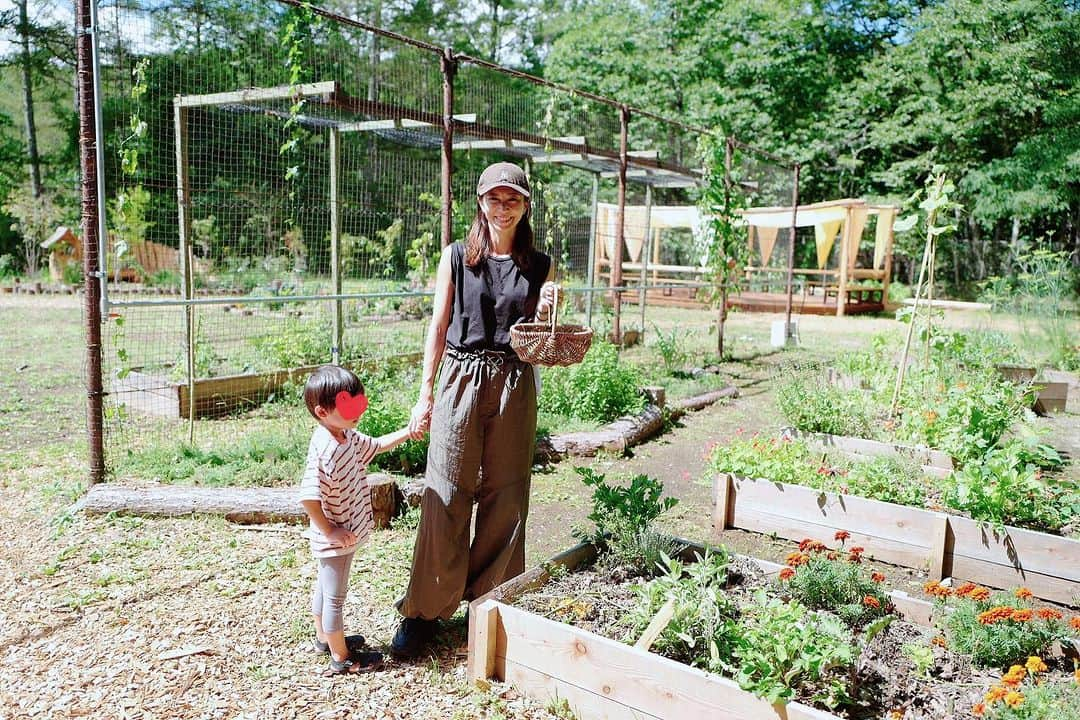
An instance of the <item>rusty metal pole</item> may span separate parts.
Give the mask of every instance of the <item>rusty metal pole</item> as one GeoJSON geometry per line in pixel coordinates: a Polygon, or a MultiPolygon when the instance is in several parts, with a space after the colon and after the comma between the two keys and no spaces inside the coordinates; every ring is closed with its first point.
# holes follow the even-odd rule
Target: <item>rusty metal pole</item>
{"type": "Polygon", "coordinates": [[[440,62],[443,79],[443,130],[441,168],[442,209],[441,244],[444,248],[453,242],[452,214],[453,202],[452,176],[453,172],[453,146],[454,124],[453,110],[454,102],[454,81],[457,65],[452,48],[448,46],[443,51],[440,62]]]}
{"type": "Polygon", "coordinates": [[[784,329],[785,347],[791,334],[791,325],[794,259],[794,251],[796,238],[797,216],[797,211],[799,199],[799,190],[801,165],[795,162],[794,169],[794,185],[792,203],[792,216],[787,263],[786,286],[785,321],[784,329]]]}
{"type": "Polygon", "coordinates": [[[621,305],[622,267],[622,255],[625,242],[624,238],[628,155],[628,139],[629,107],[623,103],[620,107],[620,143],[618,185],[618,209],[616,220],[614,251],[611,255],[611,268],[610,281],[614,291],[613,295],[614,309],[612,329],[612,341],[621,347],[622,339],[620,323],[621,305]]]}
{"type": "MultiPolygon", "coordinates": [[[[728,311],[727,305],[728,299],[729,283],[731,279],[730,267],[727,271],[722,271],[720,280],[721,284],[720,292],[721,302],[717,319],[717,354],[719,363],[723,361],[724,353],[724,334],[728,311]]],[[[734,136],[726,136],[725,141],[724,170],[724,211],[727,215],[723,222],[731,223],[731,194],[732,184],[731,175],[734,151],[734,136]]]]}
{"type": "Polygon", "coordinates": [[[102,331],[99,254],[98,144],[100,140],[95,131],[96,124],[95,79],[92,58],[92,34],[97,30],[91,23],[91,0],[79,0],[76,5],[77,21],[77,66],[80,158],[81,225],[83,249],[84,288],[84,310],[86,337],[87,430],[90,457],[88,482],[92,485],[103,481],[105,476],[103,425],[102,331]]]}

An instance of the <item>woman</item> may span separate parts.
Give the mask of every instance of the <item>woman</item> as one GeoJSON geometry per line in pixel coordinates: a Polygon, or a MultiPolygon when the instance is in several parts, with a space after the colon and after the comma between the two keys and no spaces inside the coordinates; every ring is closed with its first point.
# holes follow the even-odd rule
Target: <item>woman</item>
{"type": "Polygon", "coordinates": [[[524,541],[536,428],[536,386],[533,367],[519,360],[510,347],[510,328],[519,321],[547,317],[555,299],[554,267],[550,257],[535,250],[530,222],[530,186],[523,169],[511,163],[497,163],[484,170],[477,185],[477,212],[465,243],[444,247],[437,273],[433,315],[426,338],[420,396],[411,414],[410,431],[431,428],[427,472],[409,585],[397,607],[403,618],[390,647],[396,656],[410,659],[422,653],[436,632],[439,619],[449,619],[463,599],[471,600],[524,571],[524,541]],[[469,539],[474,499],[477,505],[475,535],[469,539]],[[438,388],[433,383],[441,364],[438,388]]]}

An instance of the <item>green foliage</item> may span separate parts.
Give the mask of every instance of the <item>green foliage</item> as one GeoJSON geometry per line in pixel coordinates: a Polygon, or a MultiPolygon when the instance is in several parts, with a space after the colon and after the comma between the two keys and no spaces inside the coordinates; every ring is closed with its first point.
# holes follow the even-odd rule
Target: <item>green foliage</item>
{"type": "Polygon", "coordinates": [[[810,609],[831,611],[851,628],[858,629],[888,614],[889,600],[881,585],[872,579],[861,563],[861,553],[846,552],[841,548],[835,551],[828,550],[824,545],[804,541],[799,548],[806,551],[789,556],[789,561],[795,561],[794,574],[780,582],[789,595],[810,609]]]}
{"type": "Polygon", "coordinates": [[[789,366],[781,370],[775,386],[777,404],[787,420],[800,431],[856,436],[863,436],[877,424],[873,420],[873,408],[869,399],[861,393],[842,389],[827,381],[819,367],[811,365],[801,367],[789,366]]]}
{"type": "Polygon", "coordinates": [[[1003,701],[985,704],[984,720],[1080,720],[1080,682],[1067,680],[1056,682],[1049,682],[1029,674],[1016,689],[1023,697],[1023,702],[1014,707],[1003,701]]]}
{"type": "Polygon", "coordinates": [[[930,671],[933,667],[935,662],[933,650],[929,645],[918,643],[905,643],[901,648],[902,653],[915,665],[916,673],[925,679],[929,679],[930,675],[930,671]]]}
{"type": "Polygon", "coordinates": [[[1001,277],[995,276],[988,279],[983,285],[982,299],[992,303],[995,309],[1018,313],[1036,326],[1036,332],[1026,331],[1029,342],[1044,345],[1048,351],[1050,365],[1066,370],[1080,370],[1080,343],[1077,339],[1076,293],[1080,283],[1080,274],[1073,265],[1067,251],[1051,251],[1048,239],[1044,239],[1037,248],[1016,258],[1017,272],[1001,277]]]}
{"type": "Polygon", "coordinates": [[[663,486],[660,481],[642,474],[632,478],[628,486],[618,486],[607,484],[605,477],[586,467],[575,467],[585,486],[592,487],[592,511],[587,518],[594,523],[593,531],[575,531],[576,537],[596,543],[603,548],[602,563],[608,566],[622,568],[636,575],[653,575],[660,569],[663,558],[677,553],[681,546],[669,536],[658,531],[653,524],[657,517],[679,502],[671,497],[661,498],[663,486]]]}
{"type": "Polygon", "coordinates": [[[942,501],[946,506],[968,513],[971,517],[1001,526],[1008,524],[1055,532],[1080,517],[1080,485],[1070,479],[1046,477],[1038,467],[1025,459],[1025,446],[1021,440],[1012,440],[1000,447],[992,448],[982,457],[965,464],[942,481],[942,501]]]}
{"type": "Polygon", "coordinates": [[[1059,613],[1054,617],[1039,616],[1028,600],[1017,597],[1017,593],[994,592],[982,594],[983,599],[973,599],[970,593],[948,595],[939,601],[936,616],[945,631],[950,650],[970,655],[975,666],[986,668],[1005,668],[1014,663],[1023,663],[1029,656],[1045,654],[1053,641],[1064,636],[1065,628],[1059,613]]]}
{"type": "MultiPolygon", "coordinates": [[[[413,373],[390,370],[364,377],[365,391],[371,402],[356,429],[374,438],[398,430],[408,425],[412,407],[411,401],[416,383],[413,373]]],[[[426,436],[421,440],[409,440],[390,451],[376,456],[372,462],[373,466],[414,475],[425,466],[429,441],[426,436]]]]}
{"type": "Polygon", "coordinates": [[[540,407],[547,411],[581,419],[602,422],[609,422],[625,414],[638,413],[645,405],[645,400],[639,390],[642,383],[639,371],[632,366],[619,362],[618,352],[614,345],[604,341],[595,341],[580,364],[569,367],[555,367],[545,372],[540,400],[540,407]]]}
{"type": "Polygon", "coordinates": [[[120,268],[127,264],[123,258],[133,246],[144,241],[152,224],[148,219],[148,211],[151,198],[150,193],[141,185],[133,185],[120,192],[110,201],[108,216],[116,238],[112,249],[115,255],[115,269],[118,273],[120,268]]]}
{"type": "Polygon", "coordinates": [[[255,337],[250,340],[266,369],[285,369],[323,363],[330,361],[330,349],[332,333],[329,321],[288,317],[284,319],[274,334],[255,337]]]}
{"type": "Polygon", "coordinates": [[[768,596],[761,590],[755,592],[753,604],[744,609],[733,661],[734,678],[740,687],[771,703],[791,701],[797,693],[809,695],[814,700],[832,709],[848,701],[846,676],[858,656],[850,640],[850,630],[838,619],[827,614],[815,613],[796,601],[785,602],[768,596]]]}
{"type": "Polygon", "coordinates": [[[919,507],[923,504],[927,486],[918,469],[910,463],[897,458],[876,458],[865,461],[855,461],[840,457],[832,458],[811,453],[806,444],[799,440],[754,438],[737,437],[726,444],[714,446],[710,453],[709,468],[711,473],[731,473],[738,476],[806,486],[828,492],[846,494],[919,507]]]}
{"type": "Polygon", "coordinates": [[[728,557],[725,551],[707,553],[696,562],[685,564],[669,557],[664,558],[664,573],[652,580],[634,587],[638,602],[625,619],[630,628],[625,639],[634,643],[661,608],[670,600],[674,600],[672,619],[653,643],[652,651],[683,663],[719,673],[729,666],[739,629],[737,607],[724,590],[727,578],[728,557]]]}
{"type": "Polygon", "coordinates": [[[671,328],[670,332],[666,334],[654,323],[653,328],[653,346],[660,354],[663,361],[665,370],[669,376],[682,372],[691,355],[684,346],[688,336],[686,329],[676,326],[671,328]]]}

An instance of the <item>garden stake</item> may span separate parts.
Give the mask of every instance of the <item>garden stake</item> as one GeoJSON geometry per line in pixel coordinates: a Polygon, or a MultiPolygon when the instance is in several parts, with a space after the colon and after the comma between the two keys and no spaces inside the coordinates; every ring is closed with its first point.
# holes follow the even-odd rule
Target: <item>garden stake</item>
{"type": "MultiPolygon", "coordinates": [[[[923,281],[931,256],[931,252],[934,239],[934,222],[937,211],[937,205],[931,205],[928,210],[926,222],[927,230],[927,238],[922,262],[914,296],[915,302],[911,315],[911,320],[907,334],[903,353],[900,362],[889,415],[890,419],[895,417],[902,387],[914,329],[919,307],[919,301],[923,288],[923,281]]],[[[945,178],[944,173],[935,180],[933,190],[929,197],[936,199],[940,197],[945,178]]]]}

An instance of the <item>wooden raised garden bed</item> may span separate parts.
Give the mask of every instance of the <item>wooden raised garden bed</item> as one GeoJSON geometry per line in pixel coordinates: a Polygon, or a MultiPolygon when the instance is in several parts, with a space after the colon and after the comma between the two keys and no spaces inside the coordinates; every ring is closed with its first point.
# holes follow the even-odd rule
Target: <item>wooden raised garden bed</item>
{"type": "MultiPolygon", "coordinates": [[[[719,720],[838,720],[836,715],[798,703],[774,706],[739,688],[735,682],[647,651],[527,612],[510,604],[525,592],[543,586],[551,577],[548,568],[559,564],[573,570],[595,559],[596,547],[585,543],[562,553],[545,564],[509,581],[470,604],[468,675],[470,682],[496,679],[510,683],[522,693],[541,701],[566,700],[577,718],[683,720],[702,717],[719,720]]],[[[891,596],[899,612],[912,623],[929,624],[932,605],[896,592],[891,596]]],[[[781,565],[755,560],[767,572],[778,572],[781,565]]],[[[705,552],[703,546],[690,544],[683,557],[705,552]]]]}
{"type": "Polygon", "coordinates": [[[953,459],[948,453],[925,446],[912,446],[895,443],[890,443],[860,438],[819,433],[805,433],[792,428],[785,428],[780,436],[795,439],[800,439],[811,445],[827,451],[835,450],[850,456],[863,457],[892,457],[905,458],[919,465],[924,473],[937,477],[944,477],[954,469],[953,459]]]}
{"type": "Polygon", "coordinates": [[[804,538],[831,537],[838,529],[851,532],[850,544],[863,546],[875,559],[912,568],[926,568],[931,579],[955,578],[1001,589],[1022,584],[1042,599],[1074,605],[1080,597],[1080,541],[1045,533],[1005,526],[1000,532],[987,525],[964,517],[760,479],[748,479],[721,472],[714,480],[714,528],[718,532],[726,528],[738,528],[799,541],[804,538]]]}
{"type": "MultiPolygon", "coordinates": [[[[265,401],[266,397],[288,383],[303,382],[320,364],[262,373],[254,373],[195,379],[194,385],[195,418],[211,418],[254,407],[265,401]]],[[[185,419],[189,417],[192,390],[187,383],[173,381],[167,375],[131,371],[125,377],[113,379],[111,393],[114,401],[140,413],[171,418],[185,419]]],[[[355,370],[367,370],[390,363],[413,363],[422,359],[422,353],[416,352],[377,360],[373,359],[350,365],[355,370]]]]}

